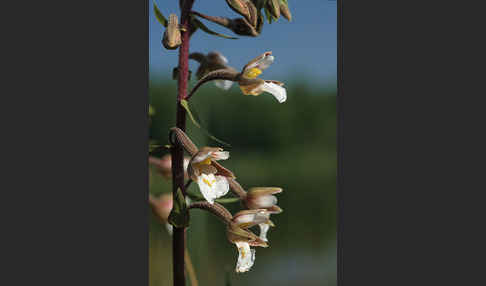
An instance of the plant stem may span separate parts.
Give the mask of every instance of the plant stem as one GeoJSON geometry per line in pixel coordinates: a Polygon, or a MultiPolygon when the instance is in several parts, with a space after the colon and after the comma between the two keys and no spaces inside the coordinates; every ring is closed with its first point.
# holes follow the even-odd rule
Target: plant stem
{"type": "MultiPolygon", "coordinates": [[[[186,124],[186,114],[185,110],[179,102],[186,97],[188,84],[188,74],[189,34],[190,29],[189,20],[189,13],[192,7],[194,0],[183,0],[181,3],[181,26],[186,29],[182,33],[182,43],[179,49],[179,64],[178,87],[176,118],[176,126],[185,132],[186,124]]],[[[173,232],[173,276],[174,286],[185,286],[185,274],[184,270],[185,266],[184,260],[185,256],[186,240],[186,229],[174,227],[173,232]]],[[[184,182],[183,157],[183,148],[181,144],[177,142],[171,149],[172,160],[172,169],[173,195],[176,196],[177,189],[180,188],[184,196],[185,195],[184,182]]]]}

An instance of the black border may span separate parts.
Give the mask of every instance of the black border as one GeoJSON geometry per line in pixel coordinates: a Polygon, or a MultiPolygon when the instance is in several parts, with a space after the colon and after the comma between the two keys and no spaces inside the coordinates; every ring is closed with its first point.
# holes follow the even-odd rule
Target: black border
{"type": "MultiPolygon", "coordinates": [[[[346,285],[443,285],[485,285],[481,261],[472,261],[468,255],[481,260],[484,252],[484,201],[476,196],[484,191],[483,169],[484,149],[484,105],[473,100],[484,98],[483,64],[483,9],[456,2],[432,1],[416,3],[392,3],[388,1],[362,1],[346,2],[346,21],[343,20],[344,0],[338,0],[338,214],[338,284],[344,285],[344,260],[346,260],[346,285]],[[469,65],[479,66],[480,70],[473,70],[469,65]],[[344,70],[344,47],[347,60],[344,70]]],[[[14,61],[4,82],[13,86],[3,97],[17,102],[3,105],[13,112],[2,135],[6,155],[2,191],[8,197],[4,200],[6,227],[3,233],[7,241],[3,257],[8,263],[3,277],[10,284],[28,285],[28,279],[35,283],[68,284],[148,285],[148,270],[147,142],[148,138],[148,12],[150,1],[107,2],[83,1],[71,7],[51,5],[31,6],[8,10],[15,16],[9,29],[28,27],[3,42],[16,44],[16,50],[7,53],[14,61]]]]}

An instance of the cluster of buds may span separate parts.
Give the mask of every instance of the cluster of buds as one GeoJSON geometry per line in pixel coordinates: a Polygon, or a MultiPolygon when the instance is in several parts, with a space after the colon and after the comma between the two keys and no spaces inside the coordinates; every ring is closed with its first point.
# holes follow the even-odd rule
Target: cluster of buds
{"type": "MultiPolygon", "coordinates": [[[[287,94],[282,82],[271,80],[264,80],[257,77],[275,61],[271,51],[264,53],[252,60],[243,67],[242,71],[238,73],[235,69],[226,66],[227,60],[222,62],[224,62],[223,68],[218,68],[222,65],[206,65],[201,69],[201,73],[205,73],[191,91],[188,96],[189,99],[201,85],[210,81],[230,81],[238,83],[243,94],[257,96],[265,92],[272,94],[276,98],[279,103],[285,102],[287,98],[287,94]]],[[[220,54],[216,52],[211,52],[219,59],[225,58],[220,54]]]]}

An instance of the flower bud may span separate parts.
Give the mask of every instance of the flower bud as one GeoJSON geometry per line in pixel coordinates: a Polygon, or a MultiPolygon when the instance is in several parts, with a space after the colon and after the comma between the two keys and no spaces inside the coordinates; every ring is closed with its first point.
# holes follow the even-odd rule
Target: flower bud
{"type": "Polygon", "coordinates": [[[291,21],[292,17],[291,13],[288,7],[287,1],[281,0],[280,1],[280,14],[289,21],[291,21]]]}
{"type": "Polygon", "coordinates": [[[266,6],[266,8],[275,19],[279,19],[280,15],[280,0],[268,0],[266,6]]]}
{"type": "Polygon", "coordinates": [[[239,14],[243,16],[248,19],[250,19],[250,12],[245,0],[226,0],[226,1],[230,8],[239,14]]]}
{"type": "Polygon", "coordinates": [[[249,23],[246,19],[242,18],[237,18],[233,19],[230,19],[228,27],[230,29],[236,34],[246,36],[250,36],[255,37],[259,35],[259,34],[254,26],[249,23]]]}
{"type": "Polygon", "coordinates": [[[168,25],[164,33],[162,41],[163,45],[166,49],[170,49],[170,50],[178,48],[182,43],[180,30],[177,15],[173,14],[170,14],[169,17],[168,25]]]}

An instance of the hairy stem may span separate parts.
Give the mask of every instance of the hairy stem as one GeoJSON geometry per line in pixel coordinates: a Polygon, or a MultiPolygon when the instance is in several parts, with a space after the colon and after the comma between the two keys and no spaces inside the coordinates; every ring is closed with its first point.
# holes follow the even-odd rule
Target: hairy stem
{"type": "Polygon", "coordinates": [[[189,209],[199,208],[200,209],[206,210],[210,212],[214,215],[221,219],[223,222],[228,223],[231,221],[232,217],[231,213],[223,206],[215,202],[212,204],[208,203],[210,202],[202,201],[204,202],[196,202],[192,203],[189,207],[189,209]]]}
{"type": "MultiPolygon", "coordinates": [[[[179,63],[178,90],[176,110],[176,126],[184,131],[186,126],[186,111],[180,103],[186,97],[188,84],[188,64],[190,32],[189,16],[194,0],[181,0],[181,27],[186,30],[182,32],[182,43],[179,49],[179,63]]],[[[174,286],[185,286],[185,263],[184,263],[186,243],[186,229],[174,227],[173,232],[173,276],[174,286]]],[[[172,162],[172,171],[173,195],[175,198],[178,187],[182,190],[183,195],[185,194],[184,183],[183,156],[183,147],[179,142],[175,142],[176,144],[171,148],[172,162]]]]}

